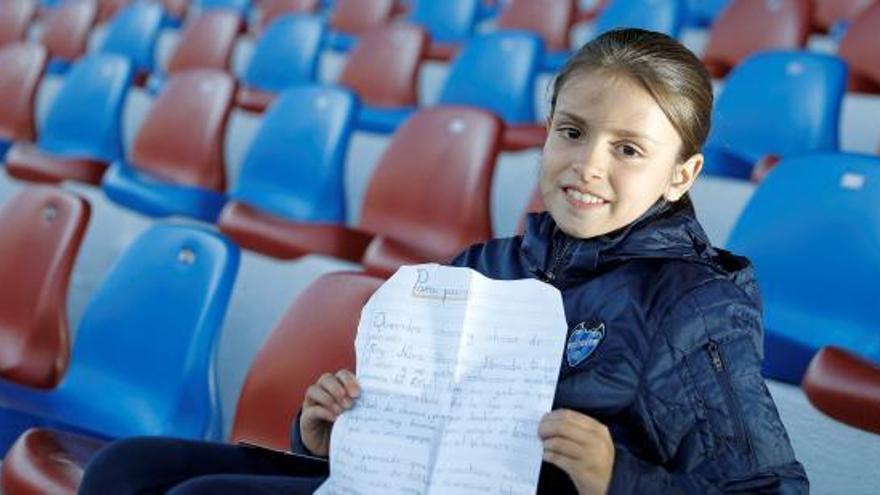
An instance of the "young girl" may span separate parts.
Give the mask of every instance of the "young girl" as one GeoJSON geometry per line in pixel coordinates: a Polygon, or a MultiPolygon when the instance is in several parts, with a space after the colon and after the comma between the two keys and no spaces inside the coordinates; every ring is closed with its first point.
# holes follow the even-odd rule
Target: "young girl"
{"type": "MultiPolygon", "coordinates": [[[[529,215],[525,235],[475,245],[454,259],[452,265],[470,267],[494,279],[538,278],[561,290],[569,329],[553,410],[543,418],[536,433],[544,444],[544,461],[537,491],[542,494],[669,493],[807,493],[808,482],[761,376],[762,336],[760,300],[752,269],[746,259],[712,247],[697,220],[687,193],[702,168],[701,149],[709,130],[713,94],[709,77],[698,59],[675,40],[657,33],[631,29],[608,32],[585,45],[568,63],[554,82],[539,188],[547,213],[529,215]]],[[[332,424],[341,412],[356,404],[359,393],[356,376],[347,369],[323,375],[309,390],[293,433],[294,451],[327,457],[332,424]]],[[[306,493],[321,480],[253,477],[234,487],[235,494],[284,487],[306,493]]],[[[191,480],[173,493],[217,493],[217,482],[233,481],[220,475],[191,480]]],[[[112,468],[112,453],[106,451],[90,468],[83,486],[100,491],[91,472],[112,468]]]]}

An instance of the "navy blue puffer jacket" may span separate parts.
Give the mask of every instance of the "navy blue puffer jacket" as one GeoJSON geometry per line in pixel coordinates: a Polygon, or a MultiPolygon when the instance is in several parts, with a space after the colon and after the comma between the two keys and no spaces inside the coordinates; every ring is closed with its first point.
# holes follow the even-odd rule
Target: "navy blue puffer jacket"
{"type": "MultiPolygon", "coordinates": [[[[538,278],[556,286],[562,292],[569,334],[553,408],[569,408],[589,415],[609,426],[616,448],[611,494],[807,493],[809,484],[802,466],[796,460],[786,432],[760,373],[762,356],[762,326],[760,297],[749,260],[712,247],[696,218],[687,196],[676,203],[659,202],[633,224],[610,234],[590,239],[575,239],[561,232],[547,213],[529,215],[525,235],[495,240],[469,248],[451,263],[457,266],[468,266],[493,279],[538,278]]],[[[566,473],[547,463],[543,464],[538,493],[545,494],[576,493],[566,473]]]]}

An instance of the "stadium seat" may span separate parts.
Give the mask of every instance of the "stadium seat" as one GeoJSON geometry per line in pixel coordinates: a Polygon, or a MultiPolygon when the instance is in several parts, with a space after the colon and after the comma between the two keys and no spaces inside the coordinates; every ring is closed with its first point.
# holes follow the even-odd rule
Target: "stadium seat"
{"type": "Polygon", "coordinates": [[[48,11],[43,21],[43,29],[39,37],[38,41],[48,49],[50,60],[47,71],[53,74],[59,74],[66,73],[75,60],[85,54],[89,36],[97,18],[97,5],[96,0],[67,0],[48,11]]]}
{"type": "Polygon", "coordinates": [[[153,74],[148,83],[149,90],[153,93],[159,93],[167,77],[185,70],[201,68],[230,72],[230,60],[239,34],[244,27],[240,17],[234,12],[219,9],[204,12],[186,24],[180,36],[163,74],[153,74]]]}
{"type": "MultiPolygon", "coordinates": [[[[349,137],[353,130],[357,108],[355,97],[343,88],[311,85],[289,89],[271,106],[245,157],[240,177],[230,194],[231,200],[222,213],[218,222],[220,230],[245,248],[280,258],[295,258],[307,253],[298,242],[328,243],[335,238],[344,239],[346,211],[344,185],[344,166],[349,137]]],[[[357,260],[363,251],[366,241],[358,243],[340,243],[339,249],[350,254],[341,257],[357,260]]]]}
{"type": "Polygon", "coordinates": [[[19,140],[33,141],[36,134],[34,119],[37,88],[42,76],[47,60],[47,50],[38,44],[17,42],[0,46],[0,167],[4,162],[6,152],[13,142],[19,140]]]}
{"type": "Polygon", "coordinates": [[[448,61],[453,58],[462,44],[468,41],[474,30],[477,20],[480,0],[445,0],[441,2],[433,0],[413,0],[413,4],[408,16],[408,21],[421,26],[428,31],[431,41],[427,55],[431,60],[448,61]]]}
{"type": "Polygon", "coordinates": [[[880,94],[880,45],[877,41],[877,35],[880,30],[880,2],[877,2],[857,16],[849,26],[839,44],[838,53],[847,63],[849,68],[849,90],[868,93],[880,94]]]}
{"type": "Polygon", "coordinates": [[[702,173],[740,179],[749,179],[759,163],[764,161],[810,153],[837,151],[840,116],[846,81],[846,65],[835,56],[803,52],[763,52],[762,53],[751,56],[732,72],[716,102],[711,131],[704,149],[705,161],[702,173]]]}
{"type": "Polygon", "coordinates": [[[158,4],[143,2],[135,2],[122,9],[109,23],[106,34],[98,49],[100,53],[113,53],[128,57],[132,63],[137,78],[144,79],[146,75],[153,71],[155,48],[162,25],[163,15],[163,8],[158,4]]]}
{"type": "Polygon", "coordinates": [[[595,22],[594,32],[596,36],[611,30],[625,28],[639,28],[664,33],[676,39],[687,20],[687,9],[686,0],[609,0],[603,9],[598,15],[595,22]]]}
{"type": "Polygon", "coordinates": [[[84,58],[75,64],[66,77],[48,112],[46,120],[35,144],[25,141],[16,141],[6,155],[6,171],[16,178],[33,181],[54,183],[70,180],[97,185],[109,164],[123,156],[121,120],[124,103],[132,78],[131,63],[120,55],[104,54],[95,54],[84,58]]]}
{"type": "Polygon", "coordinates": [[[90,210],[87,201],[72,194],[47,186],[24,187],[0,208],[0,272],[5,283],[0,284],[0,375],[3,379],[33,387],[50,388],[55,386],[67,367],[69,350],[68,345],[67,294],[71,272],[89,220],[90,210]]]}
{"type": "Polygon", "coordinates": [[[804,0],[730,0],[728,5],[719,15],[715,22],[711,27],[703,59],[705,65],[713,77],[723,77],[735,66],[748,56],[757,52],[778,49],[797,49],[805,47],[811,28],[811,2],[804,0]]]}
{"type": "Polygon", "coordinates": [[[336,0],[330,13],[329,23],[330,29],[325,44],[332,49],[340,51],[347,51],[353,47],[356,41],[356,37],[360,35],[382,27],[390,23],[398,2],[394,0],[336,0]]]}
{"type": "Polygon", "coordinates": [[[534,105],[535,83],[543,53],[543,44],[537,36],[522,32],[500,32],[473,37],[453,63],[438,99],[438,105],[460,105],[477,107],[496,113],[506,124],[502,146],[504,150],[512,151],[543,146],[546,136],[546,124],[537,120],[534,105]]]}
{"type": "Polygon", "coordinates": [[[228,73],[206,69],[194,69],[177,74],[170,79],[150,109],[137,135],[129,158],[117,161],[109,168],[102,181],[101,185],[108,198],[121,205],[149,216],[158,217],[181,215],[209,222],[214,221],[225,203],[225,190],[224,141],[227,121],[231,112],[235,83],[228,73]]]}
{"type": "Polygon", "coordinates": [[[846,29],[846,25],[862,12],[877,2],[874,0],[813,0],[813,27],[819,31],[833,33],[837,31],[846,29]]]}
{"type": "Polygon", "coordinates": [[[158,1],[163,7],[164,12],[163,23],[163,27],[176,29],[179,28],[187,14],[188,9],[190,5],[190,0],[151,0],[154,1],[158,1]]]}
{"type": "MultiPolygon", "coordinates": [[[[273,330],[251,365],[239,398],[230,441],[250,443],[273,449],[287,450],[290,444],[289,433],[291,424],[301,406],[306,388],[322,373],[343,368],[354,369],[355,364],[353,343],[362,307],[383,280],[362,274],[337,272],[319,278],[299,295],[273,330]]],[[[31,429],[22,435],[7,456],[2,466],[2,489],[8,494],[27,493],[75,494],[81,480],[83,470],[90,459],[106,442],[85,436],[51,429],[31,429]]]]}
{"type": "Polygon", "coordinates": [[[685,0],[687,11],[687,16],[686,25],[690,26],[703,28],[711,26],[722,10],[726,7],[730,0],[685,0]]]}
{"type": "Polygon", "coordinates": [[[79,324],[68,369],[58,386],[50,390],[39,390],[0,380],[0,408],[28,413],[38,419],[42,425],[79,432],[102,438],[114,438],[138,435],[165,435],[186,438],[220,439],[221,426],[214,372],[215,349],[239,264],[239,250],[232,242],[211,231],[183,225],[155,224],[147,229],[128,247],[91,298],[79,324]]]}
{"type": "Polygon", "coordinates": [[[194,0],[193,5],[196,11],[202,12],[206,11],[219,9],[224,10],[230,10],[236,12],[241,18],[243,20],[247,19],[251,7],[251,0],[194,0]]]}
{"type": "Polygon", "coordinates": [[[359,229],[375,235],[361,261],[368,272],[380,276],[391,276],[400,265],[427,262],[445,262],[469,245],[489,239],[492,235],[489,206],[491,182],[504,125],[488,112],[464,107],[437,107],[419,111],[397,131],[383,154],[370,182],[363,205],[359,229]]]}
{"type": "Polygon", "coordinates": [[[260,32],[273,22],[277,18],[286,14],[297,14],[312,15],[317,14],[320,4],[319,0],[261,0],[260,5],[260,10],[258,18],[256,31],[260,32]]]}
{"type": "Polygon", "coordinates": [[[349,56],[337,82],[351,89],[360,97],[361,103],[358,114],[358,129],[375,133],[392,133],[411,114],[415,111],[418,105],[417,89],[419,70],[427,50],[428,40],[427,33],[417,25],[395,24],[362,35],[349,56]]]}
{"type": "Polygon", "coordinates": [[[129,0],[98,0],[97,24],[102,24],[112,19],[120,11],[128,5],[129,0]]]}
{"type": "Polygon", "coordinates": [[[236,104],[249,111],[260,112],[265,110],[277,93],[291,87],[316,81],[323,37],[326,29],[323,20],[318,16],[294,14],[285,14],[277,19],[263,31],[255,47],[249,63],[241,79],[241,85],[236,96],[236,104]]]}
{"type": "Polygon", "coordinates": [[[814,406],[832,418],[860,429],[880,434],[880,365],[836,347],[830,346],[823,348],[813,357],[803,379],[802,386],[807,397],[814,406]]]}
{"type": "Polygon", "coordinates": [[[445,262],[466,246],[492,237],[489,207],[490,184],[503,126],[497,118],[487,112],[472,108],[447,106],[419,110],[392,137],[370,181],[358,228],[326,223],[309,224],[289,221],[277,216],[264,214],[242,204],[230,205],[221,217],[220,228],[245,246],[275,257],[289,259],[312,253],[318,253],[363,263],[366,270],[379,276],[388,276],[401,265],[431,261],[445,262]]]}
{"type": "Polygon", "coordinates": [[[30,24],[36,14],[38,4],[36,0],[3,0],[0,4],[0,48],[9,43],[25,41],[30,24]]]}
{"type": "Polygon", "coordinates": [[[785,159],[772,171],[757,189],[739,219],[728,241],[730,251],[749,257],[754,264],[764,303],[765,345],[764,373],[767,377],[799,384],[810,360],[821,347],[834,345],[859,354],[873,362],[880,362],[880,316],[877,311],[875,288],[880,277],[880,252],[877,248],[877,240],[880,236],[880,158],[860,155],[822,154],[785,159]]]}
{"type": "Polygon", "coordinates": [[[545,52],[542,64],[543,71],[558,72],[572,54],[570,47],[570,31],[574,22],[574,18],[577,8],[577,0],[511,0],[501,11],[496,23],[497,30],[524,30],[538,35],[543,40],[545,52]]]}
{"type": "Polygon", "coordinates": [[[598,16],[608,3],[609,0],[594,0],[591,6],[584,8],[581,7],[580,2],[578,2],[578,9],[575,15],[575,24],[585,22],[592,22],[598,16]]]}

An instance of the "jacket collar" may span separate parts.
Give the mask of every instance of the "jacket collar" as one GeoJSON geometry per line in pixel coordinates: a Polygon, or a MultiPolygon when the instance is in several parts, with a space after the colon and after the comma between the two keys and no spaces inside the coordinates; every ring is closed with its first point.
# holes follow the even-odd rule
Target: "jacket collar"
{"type": "Polygon", "coordinates": [[[571,237],[558,228],[552,217],[546,212],[529,215],[520,253],[531,272],[536,276],[561,288],[592,275],[610,264],[638,258],[663,258],[686,259],[710,263],[717,254],[697,220],[689,197],[685,195],[679,201],[671,203],[661,199],[636,220],[625,227],[601,236],[585,239],[571,237]]]}

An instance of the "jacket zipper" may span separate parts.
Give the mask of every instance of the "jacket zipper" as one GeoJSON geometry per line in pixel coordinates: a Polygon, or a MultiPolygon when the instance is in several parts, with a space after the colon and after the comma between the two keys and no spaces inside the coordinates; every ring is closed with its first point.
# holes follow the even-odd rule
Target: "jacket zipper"
{"type": "Polygon", "coordinates": [[[714,341],[710,340],[706,347],[713,367],[715,371],[717,380],[721,386],[727,408],[729,413],[732,417],[735,429],[734,436],[735,445],[739,447],[744,447],[746,443],[745,429],[742,420],[741,413],[736,406],[732,385],[723,359],[720,352],[718,344],[714,341]]]}
{"type": "Polygon", "coordinates": [[[541,276],[542,280],[553,285],[558,275],[559,264],[572,243],[571,239],[566,238],[561,248],[557,250],[550,268],[546,271],[542,271],[541,276]]]}

